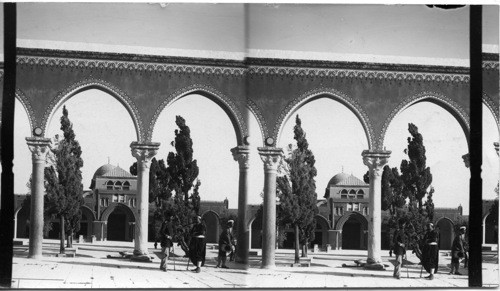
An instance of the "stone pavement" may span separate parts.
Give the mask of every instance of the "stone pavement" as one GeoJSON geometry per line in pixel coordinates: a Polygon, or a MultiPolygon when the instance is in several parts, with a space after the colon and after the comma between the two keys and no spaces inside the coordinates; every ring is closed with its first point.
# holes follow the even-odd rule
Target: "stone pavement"
{"type": "MultiPolygon", "coordinates": [[[[414,255],[408,254],[407,266],[402,269],[402,280],[397,280],[392,277],[394,257],[384,256],[384,261],[390,265],[386,271],[371,271],[352,266],[354,259],[366,258],[366,251],[347,250],[309,254],[312,259],[311,267],[289,267],[284,264],[285,258],[293,258],[293,250],[277,250],[277,267],[273,270],[260,269],[260,257],[252,255],[247,269],[240,264],[228,263],[229,269],[215,268],[216,263],[217,249],[207,249],[207,261],[201,273],[195,273],[186,270],[188,259],[180,257],[182,252],[177,246],[174,252],[179,255],[170,259],[167,272],[160,271],[158,253],[151,244],[149,250],[154,257],[153,263],[135,262],[120,257],[118,251],[133,251],[132,242],[106,242],[75,244],[78,248],[77,257],[54,257],[58,250],[58,242],[54,240],[44,240],[44,257],[39,260],[28,259],[27,241],[21,246],[14,246],[13,280],[12,288],[163,288],[260,288],[283,287],[306,288],[310,287],[347,288],[378,288],[382,287],[399,288],[416,287],[435,288],[442,287],[449,288],[469,286],[467,276],[448,275],[450,259],[445,252],[441,252],[439,272],[433,281],[422,278],[427,275],[424,270],[420,279],[421,266],[417,264],[418,260],[414,255]],[[352,267],[342,267],[343,263],[352,267]]],[[[483,264],[483,281],[486,286],[498,286],[498,255],[492,252],[483,264]]],[[[460,269],[463,274],[467,273],[467,269],[460,269]]],[[[189,269],[194,268],[190,264],[189,269]]]]}

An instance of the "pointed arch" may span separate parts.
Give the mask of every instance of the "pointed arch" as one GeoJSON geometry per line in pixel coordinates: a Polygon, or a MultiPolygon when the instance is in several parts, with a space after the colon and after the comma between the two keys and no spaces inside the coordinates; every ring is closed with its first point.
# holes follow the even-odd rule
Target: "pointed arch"
{"type": "Polygon", "coordinates": [[[485,93],[483,93],[483,96],[482,101],[490,111],[494,118],[499,132],[500,134],[500,119],[499,106],[495,104],[495,103],[491,97],[485,93]]]}
{"type": "Polygon", "coordinates": [[[367,229],[368,227],[368,222],[365,216],[364,217],[361,213],[354,211],[344,214],[337,222],[335,228],[337,230],[342,231],[344,225],[349,219],[353,218],[359,221],[363,227],[367,229]]]}
{"type": "Polygon", "coordinates": [[[348,108],[352,112],[353,112],[362,125],[367,141],[369,149],[374,147],[374,131],[370,120],[367,114],[360,104],[343,92],[330,88],[318,88],[304,93],[288,103],[284,110],[282,110],[274,127],[273,134],[274,141],[277,142],[279,139],[285,124],[296,111],[305,105],[315,100],[322,98],[328,98],[339,102],[348,108]]]}
{"type": "Polygon", "coordinates": [[[398,106],[392,110],[392,111],[385,121],[380,134],[378,143],[382,149],[384,145],[385,139],[388,127],[395,118],[398,115],[406,109],[415,104],[421,102],[427,101],[435,104],[441,107],[451,114],[457,121],[461,127],[465,135],[468,145],[469,143],[469,135],[470,131],[469,116],[461,106],[446,96],[435,92],[421,92],[421,93],[408,97],[404,101],[400,102],[398,106]]]}
{"type": "Polygon", "coordinates": [[[120,203],[113,203],[113,204],[109,206],[102,212],[100,221],[108,221],[108,219],[111,213],[117,208],[119,208],[123,210],[131,217],[132,217],[134,222],[138,220],[137,219],[135,212],[130,209],[126,204],[120,203]]]}
{"type": "Polygon", "coordinates": [[[134,125],[137,138],[138,141],[144,141],[144,132],[142,122],[137,107],[128,95],[112,84],[102,80],[93,78],[85,79],[71,85],[67,88],[59,93],[56,97],[51,100],[45,112],[40,125],[43,131],[44,136],[46,132],[51,119],[56,111],[69,99],[75,95],[81,92],[92,89],[100,90],[110,95],[119,101],[126,109],[132,119],[134,125]]]}
{"type": "Polygon", "coordinates": [[[248,136],[248,130],[246,122],[243,117],[242,113],[238,109],[233,100],[218,90],[208,85],[202,84],[195,84],[180,89],[169,95],[160,105],[156,110],[149,125],[149,128],[146,135],[146,140],[150,142],[157,121],[161,113],[167,106],[184,97],[191,94],[199,94],[209,99],[214,102],[224,110],[229,118],[235,131],[238,145],[244,145],[244,137],[248,136]]]}

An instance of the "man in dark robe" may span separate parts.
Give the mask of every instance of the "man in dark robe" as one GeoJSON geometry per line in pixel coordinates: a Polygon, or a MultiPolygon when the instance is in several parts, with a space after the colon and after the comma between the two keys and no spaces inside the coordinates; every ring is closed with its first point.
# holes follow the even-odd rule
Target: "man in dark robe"
{"type": "Polygon", "coordinates": [[[425,278],[432,280],[434,279],[434,275],[437,271],[438,267],[439,255],[438,240],[439,236],[432,223],[427,224],[427,231],[423,239],[424,244],[422,254],[422,263],[424,268],[430,275],[425,278]]]}
{"type": "Polygon", "coordinates": [[[201,266],[203,266],[205,261],[206,247],[205,237],[206,231],[206,226],[202,222],[200,216],[196,216],[196,221],[192,228],[190,232],[191,238],[189,246],[189,255],[191,262],[197,267],[191,271],[199,273],[201,272],[201,266]]]}

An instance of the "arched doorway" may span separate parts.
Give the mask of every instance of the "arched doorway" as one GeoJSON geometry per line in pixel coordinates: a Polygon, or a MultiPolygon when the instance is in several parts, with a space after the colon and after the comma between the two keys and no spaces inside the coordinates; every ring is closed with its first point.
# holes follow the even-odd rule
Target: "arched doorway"
{"type": "Polygon", "coordinates": [[[497,244],[498,242],[498,227],[499,226],[494,223],[494,218],[492,215],[488,214],[485,220],[485,244],[497,244]]]}
{"type": "Polygon", "coordinates": [[[29,223],[30,215],[28,207],[22,207],[17,211],[16,216],[17,227],[16,230],[16,238],[29,238],[29,223]]]}
{"type": "Polygon", "coordinates": [[[202,216],[202,220],[204,220],[206,227],[207,230],[206,235],[206,242],[209,243],[218,243],[220,231],[220,221],[218,216],[215,212],[211,211],[206,211],[202,216]]]}
{"type": "Polygon", "coordinates": [[[328,236],[328,224],[327,219],[321,216],[316,216],[316,220],[315,237],[313,241],[311,242],[311,246],[318,245],[322,250],[326,247],[328,236]]]}
{"type": "Polygon", "coordinates": [[[251,239],[250,244],[250,248],[254,249],[258,249],[262,248],[262,219],[258,218],[255,218],[250,224],[249,228],[251,232],[251,236],[250,234],[251,239]]]}
{"type": "Polygon", "coordinates": [[[107,240],[116,241],[132,241],[133,238],[130,229],[130,222],[134,222],[135,220],[131,211],[124,206],[117,206],[109,215],[107,221],[107,240]]]}
{"type": "Polygon", "coordinates": [[[445,218],[442,218],[436,222],[436,228],[439,228],[439,233],[440,237],[439,244],[439,248],[443,250],[450,250],[451,248],[454,237],[454,226],[453,222],[449,219],[445,218]]]}
{"type": "Polygon", "coordinates": [[[81,219],[80,222],[80,228],[78,232],[76,234],[75,238],[78,239],[80,235],[82,235],[84,240],[85,241],[89,241],[92,234],[93,233],[92,224],[95,219],[94,220],[94,215],[90,209],[85,206],[80,208],[82,213],[81,219]]]}
{"type": "Polygon", "coordinates": [[[337,224],[337,229],[342,231],[342,249],[367,249],[367,240],[368,222],[364,216],[356,212],[352,212],[347,214],[340,218],[337,224]]]}

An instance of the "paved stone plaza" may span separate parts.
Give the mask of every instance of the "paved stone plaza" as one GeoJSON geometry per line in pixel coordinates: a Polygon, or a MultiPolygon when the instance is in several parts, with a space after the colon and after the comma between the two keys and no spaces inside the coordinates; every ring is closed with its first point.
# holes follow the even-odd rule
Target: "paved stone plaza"
{"type": "MultiPolygon", "coordinates": [[[[200,274],[186,271],[187,259],[180,257],[175,257],[169,261],[168,272],[160,272],[159,267],[159,259],[153,245],[149,244],[149,251],[155,256],[152,263],[133,262],[127,259],[120,258],[119,251],[133,251],[133,245],[129,242],[106,242],[75,244],[78,248],[77,257],[55,257],[58,250],[58,240],[44,240],[43,258],[39,260],[28,259],[27,239],[22,246],[15,246],[14,251],[13,279],[12,288],[212,288],[250,288],[289,287],[303,288],[310,287],[353,288],[372,287],[444,287],[451,288],[468,286],[467,276],[448,275],[450,258],[445,251],[441,252],[439,272],[433,282],[420,277],[421,266],[417,264],[418,260],[414,255],[408,253],[408,268],[403,268],[402,280],[392,278],[393,267],[388,253],[384,251],[384,261],[391,265],[384,271],[370,271],[355,267],[342,267],[343,264],[354,265],[353,260],[366,257],[366,251],[347,250],[328,253],[322,252],[309,255],[313,258],[311,267],[289,267],[285,265],[287,258],[293,258],[293,252],[289,250],[277,250],[276,268],[272,271],[260,269],[261,258],[257,256],[250,256],[249,269],[245,270],[241,265],[229,263],[230,270],[215,268],[217,250],[208,248],[206,265],[200,274]]],[[[497,256],[486,256],[483,265],[484,286],[497,286],[498,278],[498,269],[497,256]]],[[[175,248],[176,254],[182,254],[180,248],[175,248]]],[[[463,274],[467,273],[467,269],[460,269],[463,274]]],[[[423,271],[422,277],[427,276],[423,271]]]]}

